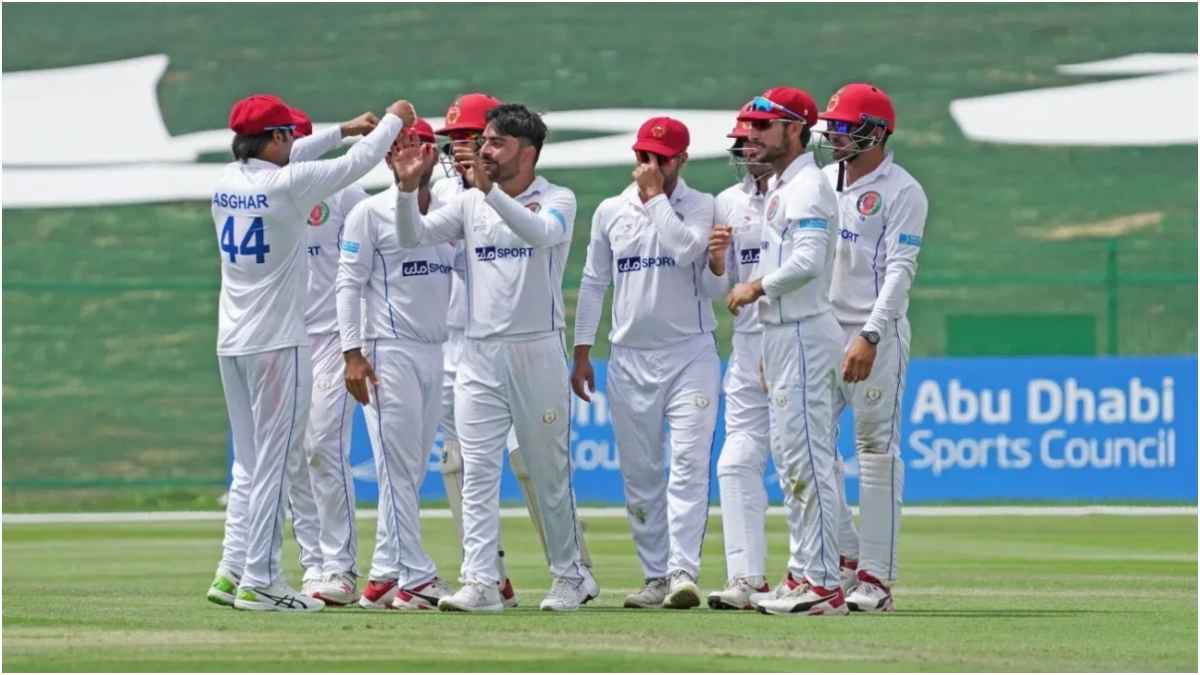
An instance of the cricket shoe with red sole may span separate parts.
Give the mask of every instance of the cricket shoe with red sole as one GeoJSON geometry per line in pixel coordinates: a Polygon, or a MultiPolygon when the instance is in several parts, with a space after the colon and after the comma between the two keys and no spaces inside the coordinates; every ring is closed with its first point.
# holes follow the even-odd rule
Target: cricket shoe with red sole
{"type": "Polygon", "coordinates": [[[440,599],[453,593],[452,589],[438,577],[412,587],[399,590],[391,604],[392,609],[409,611],[416,610],[437,610],[440,599]]]}
{"type": "Polygon", "coordinates": [[[321,582],[316,585],[311,595],[330,606],[344,606],[356,602],[359,598],[356,586],[356,579],[351,573],[330,573],[325,575],[321,582]]]}
{"type": "Polygon", "coordinates": [[[758,604],[759,613],[775,615],[841,616],[850,614],[841,587],[825,588],[806,583],[800,587],[776,599],[767,600],[758,604]]]}
{"type": "Polygon", "coordinates": [[[894,611],[894,604],[890,588],[865,570],[859,570],[857,574],[858,583],[846,598],[846,603],[851,611],[868,613],[889,612],[894,611]]]}
{"type": "Polygon", "coordinates": [[[359,606],[365,609],[391,609],[392,602],[397,596],[400,589],[396,579],[370,579],[358,601],[359,606]]]}
{"type": "Polygon", "coordinates": [[[777,599],[801,587],[803,583],[794,577],[789,570],[783,579],[773,590],[752,593],[749,597],[750,606],[756,609],[761,602],[769,600],[777,599]]]}

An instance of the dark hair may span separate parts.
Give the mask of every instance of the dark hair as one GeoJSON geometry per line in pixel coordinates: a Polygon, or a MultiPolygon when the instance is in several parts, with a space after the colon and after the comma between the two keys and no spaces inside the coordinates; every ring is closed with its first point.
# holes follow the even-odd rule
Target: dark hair
{"type": "Polygon", "coordinates": [[[267,131],[263,133],[254,135],[235,135],[232,144],[232,152],[236,160],[244,162],[251,158],[257,157],[273,139],[273,131],[267,131]]]}
{"type": "Polygon", "coordinates": [[[811,127],[807,124],[801,125],[800,138],[802,145],[806,148],[809,146],[811,138],[811,127]]]}
{"type": "Polygon", "coordinates": [[[547,133],[547,127],[539,115],[531,111],[523,104],[501,104],[489,111],[486,118],[489,124],[494,124],[495,128],[499,133],[521,139],[534,146],[539,155],[547,133]]]}

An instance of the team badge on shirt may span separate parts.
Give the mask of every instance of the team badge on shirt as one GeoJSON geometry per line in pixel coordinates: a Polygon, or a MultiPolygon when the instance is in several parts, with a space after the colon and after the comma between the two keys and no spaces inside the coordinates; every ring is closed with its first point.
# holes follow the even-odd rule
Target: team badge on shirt
{"type": "Polygon", "coordinates": [[[857,209],[860,214],[866,216],[870,216],[876,214],[880,209],[882,202],[881,195],[875,191],[868,191],[860,196],[857,202],[857,209]]]}
{"type": "Polygon", "coordinates": [[[778,212],[780,201],[779,195],[774,195],[770,201],[767,208],[766,217],[768,221],[773,221],[778,212]]]}
{"type": "Polygon", "coordinates": [[[330,207],[324,202],[322,202],[312,208],[307,222],[311,226],[319,226],[328,221],[330,213],[330,207]]]}

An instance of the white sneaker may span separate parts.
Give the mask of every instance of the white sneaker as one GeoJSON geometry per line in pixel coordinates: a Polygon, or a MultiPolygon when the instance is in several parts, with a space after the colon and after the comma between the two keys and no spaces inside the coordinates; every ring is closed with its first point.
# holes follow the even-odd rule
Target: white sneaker
{"type": "Polygon", "coordinates": [[[307,577],[302,580],[301,593],[314,597],[314,595],[319,588],[323,580],[321,577],[314,578],[310,577],[307,577]]]}
{"type": "Polygon", "coordinates": [[[498,588],[495,584],[475,582],[466,582],[456,593],[441,598],[438,603],[438,609],[442,611],[485,612],[500,612],[504,609],[498,588]]]}
{"type": "Polygon", "coordinates": [[[747,610],[754,609],[750,599],[752,595],[757,593],[768,594],[770,590],[769,586],[763,577],[743,578],[733,579],[724,590],[712,592],[707,599],[708,607],[715,610],[747,610]]]}
{"type": "Polygon", "coordinates": [[[271,611],[314,612],[323,609],[325,604],[320,600],[296,591],[282,580],[278,580],[268,588],[255,588],[244,585],[240,586],[234,603],[236,609],[256,611],[271,611]]]}
{"type": "Polygon", "coordinates": [[[777,599],[794,590],[800,587],[803,584],[798,580],[788,571],[778,585],[774,589],[765,591],[752,593],[749,597],[749,601],[752,608],[757,609],[760,603],[764,601],[777,599]]]}
{"type": "Polygon", "coordinates": [[[316,585],[314,592],[308,594],[331,606],[343,606],[356,602],[359,597],[356,587],[356,577],[348,572],[326,574],[320,583],[316,585]]]}
{"type": "Polygon", "coordinates": [[[540,609],[544,611],[575,611],[588,602],[598,596],[599,591],[598,586],[591,574],[587,573],[583,579],[575,581],[560,577],[555,579],[550,591],[540,604],[540,609]]]}
{"type": "Polygon", "coordinates": [[[857,575],[857,584],[852,591],[846,598],[846,603],[851,611],[871,613],[894,611],[894,604],[890,589],[878,579],[864,570],[860,570],[857,575]]]}
{"type": "Polygon", "coordinates": [[[668,592],[669,580],[665,577],[647,579],[644,587],[639,591],[625,597],[623,607],[628,608],[661,608],[668,592]]]}
{"type": "Polygon", "coordinates": [[[843,556],[840,559],[839,571],[842,590],[848,597],[852,590],[858,583],[857,568],[858,560],[849,560],[843,556]]]}
{"type": "Polygon", "coordinates": [[[663,607],[670,609],[688,609],[699,606],[701,592],[690,573],[682,570],[676,570],[671,574],[669,587],[669,591],[663,602],[663,607]]]}
{"type": "Polygon", "coordinates": [[[434,610],[438,608],[438,604],[441,598],[452,595],[453,591],[439,576],[434,579],[412,587],[399,590],[391,603],[391,608],[399,610],[434,610]]]}
{"type": "Polygon", "coordinates": [[[841,586],[836,586],[830,589],[815,586],[809,583],[804,583],[798,588],[784,594],[776,599],[762,601],[757,606],[759,613],[777,615],[848,615],[849,612],[841,586]]]}
{"type": "Polygon", "coordinates": [[[208,590],[206,596],[207,600],[219,605],[233,607],[236,599],[237,587],[240,582],[240,576],[226,569],[218,568],[215,577],[208,590]]]}
{"type": "Polygon", "coordinates": [[[367,585],[358,601],[359,606],[365,609],[392,609],[392,603],[397,596],[400,589],[396,579],[369,579],[367,585]]]}

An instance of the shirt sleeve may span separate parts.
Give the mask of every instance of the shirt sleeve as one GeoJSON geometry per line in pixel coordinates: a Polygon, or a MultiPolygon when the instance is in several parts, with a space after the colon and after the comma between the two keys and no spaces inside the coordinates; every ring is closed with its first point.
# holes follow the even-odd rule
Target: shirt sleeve
{"type": "Polygon", "coordinates": [[[337,316],[342,352],[363,347],[362,324],[362,305],[363,289],[370,276],[375,246],[370,227],[369,208],[361,203],[353,209],[346,220],[339,257],[335,288],[337,316]]]}
{"type": "Polygon", "coordinates": [[[540,210],[535,213],[505,193],[494,183],[485,198],[486,203],[496,210],[508,227],[529,246],[536,248],[543,248],[570,242],[573,231],[576,203],[574,193],[567,189],[553,190],[540,210]]]}
{"type": "Polygon", "coordinates": [[[289,158],[289,162],[314,161],[339,146],[342,139],[340,126],[333,125],[327,128],[303,138],[298,139],[293,143],[289,158]]]}
{"type": "Polygon", "coordinates": [[[575,336],[575,345],[593,345],[603,311],[603,298],[612,278],[612,251],[607,232],[607,218],[603,205],[594,212],[587,255],[576,305],[575,336]]]}
{"type": "Polygon", "coordinates": [[[870,317],[862,330],[881,332],[888,321],[898,318],[903,308],[917,271],[917,258],[922,245],[928,209],[927,198],[920,186],[914,185],[902,191],[891,204],[885,218],[889,231],[887,239],[886,260],[884,279],[870,317]]]}
{"type": "Polygon", "coordinates": [[[662,193],[644,204],[656,229],[660,243],[676,261],[678,265],[684,266],[689,265],[706,254],[709,236],[713,226],[713,198],[705,194],[704,204],[684,212],[684,220],[675,212],[668,198],[662,193]]]}
{"type": "Polygon", "coordinates": [[[707,258],[696,263],[702,265],[702,269],[700,283],[700,287],[703,297],[711,299],[722,298],[729,289],[733,275],[732,275],[727,251],[726,258],[726,266],[725,273],[720,276],[714,274],[707,263],[707,258]]]}
{"type": "Polygon", "coordinates": [[[403,119],[389,113],[381,121],[372,132],[357,143],[342,157],[326,160],[290,163],[288,167],[290,176],[290,195],[304,212],[312,205],[355,182],[381,162],[392,143],[403,127],[403,119]]]}
{"type": "Polygon", "coordinates": [[[462,193],[444,205],[424,215],[420,213],[417,189],[408,193],[398,189],[395,208],[396,220],[396,229],[400,246],[404,248],[415,248],[421,246],[452,242],[465,238],[465,203],[470,193],[462,193]]]}
{"type": "Polygon", "coordinates": [[[783,238],[792,240],[792,252],[779,268],[762,278],[763,291],[768,297],[775,298],[800,288],[823,272],[826,267],[831,223],[836,223],[836,197],[826,184],[823,176],[817,175],[820,185],[814,182],[804,186],[790,195],[786,207],[786,223],[783,238]]]}

